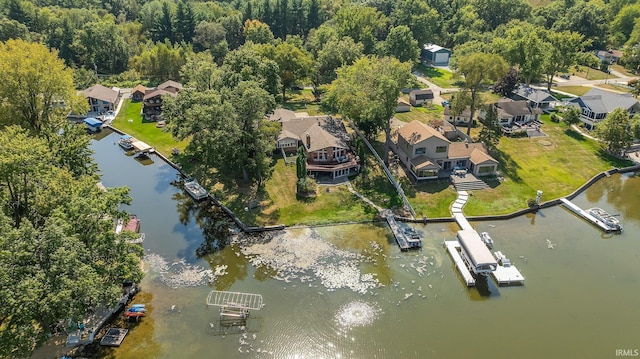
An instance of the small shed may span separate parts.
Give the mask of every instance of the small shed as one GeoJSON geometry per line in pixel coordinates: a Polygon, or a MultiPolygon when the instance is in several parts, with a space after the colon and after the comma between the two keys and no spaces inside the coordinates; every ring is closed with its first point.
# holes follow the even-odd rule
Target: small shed
{"type": "Polygon", "coordinates": [[[451,54],[451,50],[442,47],[438,45],[432,44],[425,44],[421,50],[421,59],[422,61],[434,66],[448,66],[451,54]]]}
{"type": "Polygon", "coordinates": [[[397,102],[397,106],[395,112],[409,112],[410,110],[410,103],[405,100],[401,98],[398,98],[397,102]]]}
{"type": "Polygon", "coordinates": [[[103,124],[101,121],[95,118],[87,118],[83,120],[85,124],[87,129],[91,132],[98,132],[100,131],[103,124]]]}

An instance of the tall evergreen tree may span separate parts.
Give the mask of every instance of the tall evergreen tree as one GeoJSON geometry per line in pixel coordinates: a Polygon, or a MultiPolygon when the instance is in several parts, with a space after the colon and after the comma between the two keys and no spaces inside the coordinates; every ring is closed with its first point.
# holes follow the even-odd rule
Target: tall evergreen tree
{"type": "Polygon", "coordinates": [[[253,14],[252,1],[247,1],[247,5],[245,7],[244,16],[244,20],[250,19],[249,20],[253,19],[254,15],[253,14]]]}
{"type": "Polygon", "coordinates": [[[196,21],[192,3],[189,1],[180,1],[177,7],[175,33],[176,40],[182,40],[188,43],[191,43],[195,35],[196,21]]]}
{"type": "Polygon", "coordinates": [[[272,29],[274,24],[273,12],[271,8],[271,5],[270,0],[264,0],[262,8],[261,22],[268,24],[272,29]]]}
{"type": "Polygon", "coordinates": [[[321,20],[320,22],[319,5],[318,0],[311,0],[307,16],[307,26],[306,28],[307,32],[311,29],[317,28],[320,26],[321,20]]]}
{"type": "Polygon", "coordinates": [[[164,2],[162,6],[162,13],[160,17],[156,21],[155,26],[153,30],[153,37],[156,42],[162,42],[166,39],[173,43],[175,42],[174,34],[173,19],[170,6],[168,2],[164,2]]]}

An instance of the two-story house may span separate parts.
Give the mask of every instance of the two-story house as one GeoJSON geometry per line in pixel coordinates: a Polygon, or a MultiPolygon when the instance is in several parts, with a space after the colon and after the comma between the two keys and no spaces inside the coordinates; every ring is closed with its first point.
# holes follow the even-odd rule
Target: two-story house
{"type": "Polygon", "coordinates": [[[97,84],[82,91],[82,93],[88,101],[90,114],[94,114],[101,115],[110,111],[114,111],[120,96],[120,92],[102,85],[97,84]]]}
{"type": "Polygon", "coordinates": [[[623,108],[628,112],[630,117],[637,113],[640,113],[640,103],[633,97],[629,94],[618,94],[594,88],[584,95],[570,100],[569,103],[581,109],[581,114],[580,119],[588,129],[592,129],[601,121],[605,119],[607,115],[617,108],[623,108]]]}
{"type": "Polygon", "coordinates": [[[403,164],[407,167],[413,176],[418,180],[444,178],[448,177],[454,169],[464,169],[477,176],[495,175],[499,163],[489,155],[485,146],[481,143],[451,142],[437,130],[419,121],[412,121],[399,129],[396,143],[392,146],[403,164]]]}
{"type": "Polygon", "coordinates": [[[157,121],[161,119],[163,96],[169,95],[170,96],[177,96],[177,93],[182,89],[182,85],[174,81],[169,80],[159,85],[155,88],[147,89],[143,98],[143,113],[146,120],[153,121],[157,121]]]}
{"type": "Polygon", "coordinates": [[[279,121],[282,125],[282,129],[277,138],[277,148],[281,149],[285,155],[294,155],[301,145],[304,149],[307,159],[307,172],[313,175],[329,175],[333,180],[360,172],[360,160],[354,153],[350,143],[350,138],[341,119],[330,116],[303,116],[299,117],[292,111],[278,108],[270,118],[273,121],[279,121]]]}

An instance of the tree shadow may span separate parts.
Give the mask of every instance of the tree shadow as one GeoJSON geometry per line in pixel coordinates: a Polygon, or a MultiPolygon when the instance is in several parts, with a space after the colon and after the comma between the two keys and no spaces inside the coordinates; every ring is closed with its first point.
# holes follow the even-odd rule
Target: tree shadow
{"type": "Polygon", "coordinates": [[[492,156],[499,162],[499,169],[502,173],[504,177],[508,177],[516,183],[522,183],[522,178],[518,174],[518,169],[522,167],[508,154],[497,149],[492,152],[492,156]]]}
{"type": "Polygon", "coordinates": [[[564,130],[565,135],[566,135],[578,141],[582,141],[580,142],[586,141],[586,137],[580,133],[570,128],[568,128],[564,130]]]}

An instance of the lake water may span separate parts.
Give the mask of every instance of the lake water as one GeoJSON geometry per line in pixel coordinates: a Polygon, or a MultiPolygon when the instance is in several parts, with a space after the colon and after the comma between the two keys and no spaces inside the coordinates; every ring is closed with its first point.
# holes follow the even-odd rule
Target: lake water
{"type": "Polygon", "coordinates": [[[605,234],[560,206],[511,220],[472,223],[478,231],[490,231],[496,248],[507,255],[527,279],[524,287],[497,287],[489,281],[490,296],[481,296],[476,288],[467,288],[462,282],[441,242],[455,239],[456,224],[415,225],[425,238],[423,250],[401,253],[387,227],[370,224],[288,230],[269,242],[231,245],[201,260],[195,254],[204,237],[196,220],[197,206],[171,182],[178,178],[175,170],[154,156],[154,163],[145,165],[126,155],[116,144],[117,135],[111,134],[91,143],[106,186],[130,186],[133,202],[128,210],[141,218],[141,230],[146,233],[146,276],[136,302],[147,303],[148,315],[139,323],[133,325],[121,348],[103,350],[103,357],[124,358],[482,358],[496,357],[537,358],[615,358],[617,349],[640,349],[640,284],[640,177],[619,174],[600,181],[573,201],[583,208],[597,206],[618,215],[626,230],[621,234],[605,234]],[[251,313],[246,332],[222,331],[217,324],[219,309],[205,305],[207,294],[212,289],[262,294],[265,307],[251,313]],[[551,250],[547,240],[556,246],[551,250]]]}

